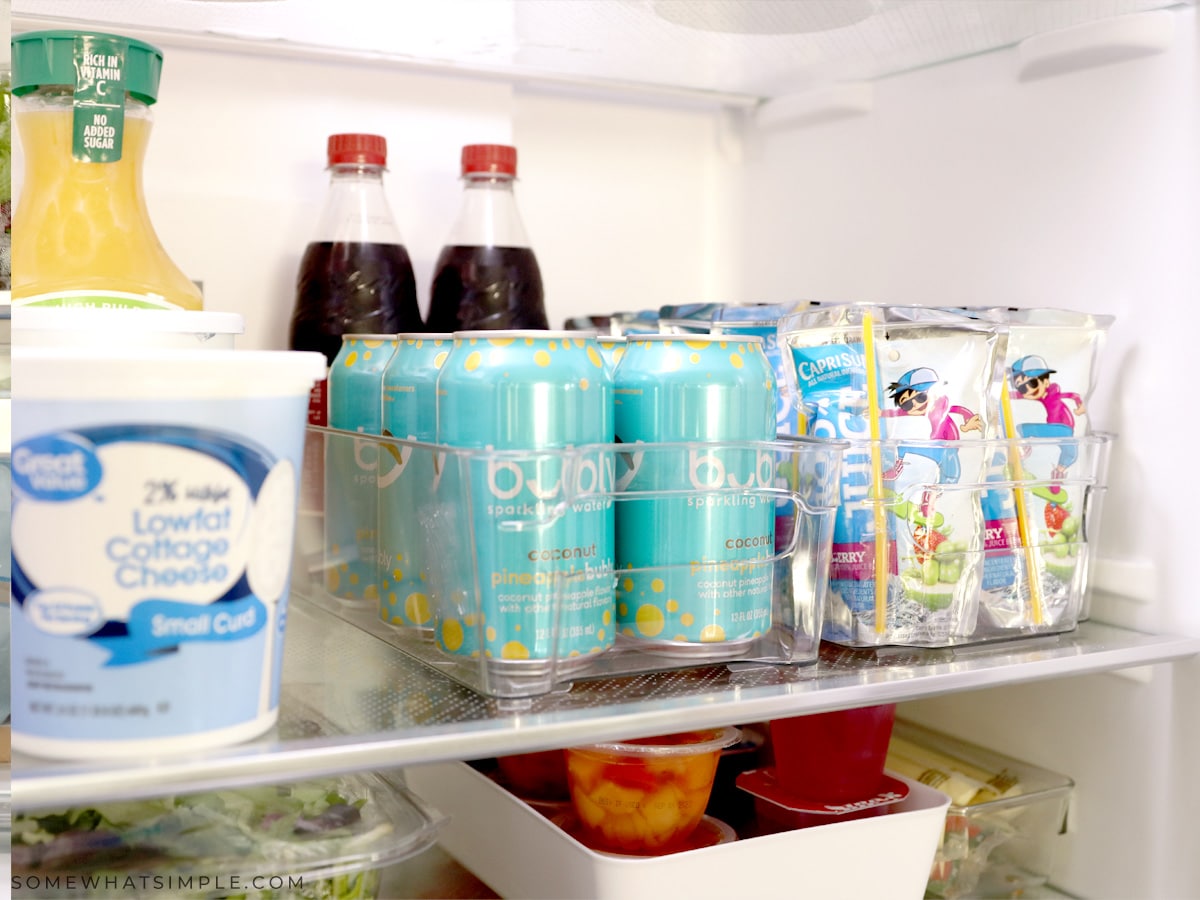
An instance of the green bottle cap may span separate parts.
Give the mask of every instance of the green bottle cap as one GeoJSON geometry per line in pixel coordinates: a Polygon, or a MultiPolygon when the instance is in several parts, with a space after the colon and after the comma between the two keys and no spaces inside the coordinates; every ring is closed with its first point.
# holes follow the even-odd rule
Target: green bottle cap
{"type": "Polygon", "coordinates": [[[140,40],[106,33],[63,30],[24,32],[12,37],[12,93],[16,96],[27,94],[43,86],[54,85],[74,86],[79,82],[82,67],[87,66],[87,79],[103,81],[113,68],[107,59],[88,59],[83,55],[93,48],[101,49],[124,48],[124,59],[115,65],[122,71],[111,81],[118,82],[123,78],[126,93],[147,104],[156,103],[163,58],[162,50],[140,40]]]}

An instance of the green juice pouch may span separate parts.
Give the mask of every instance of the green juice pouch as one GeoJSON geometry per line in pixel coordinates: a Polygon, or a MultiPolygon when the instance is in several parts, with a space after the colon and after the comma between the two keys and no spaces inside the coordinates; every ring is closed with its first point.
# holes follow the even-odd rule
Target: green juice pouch
{"type": "Polygon", "coordinates": [[[789,371],[806,434],[852,441],[843,459],[841,504],[835,520],[828,605],[823,638],[850,645],[899,644],[934,646],[970,638],[975,629],[982,560],[982,526],[978,491],[985,472],[984,437],[994,417],[988,393],[1001,335],[993,324],[950,311],[919,307],[876,307],[856,304],[807,310],[782,319],[778,332],[790,355],[789,371]],[[881,621],[877,578],[878,538],[887,541],[886,600],[881,621]],[[874,360],[866,358],[864,337],[866,315],[873,321],[874,360]],[[866,381],[874,372],[877,408],[872,411],[866,381]],[[871,440],[873,412],[881,441],[871,440]]]}
{"type": "Polygon", "coordinates": [[[1004,487],[984,492],[981,501],[987,532],[988,559],[983,582],[982,614],[985,625],[1000,629],[1072,627],[1080,617],[1087,563],[1084,518],[1089,504],[1094,514],[1096,497],[1090,489],[1103,474],[1108,448],[1107,436],[1092,436],[1088,406],[1096,378],[1098,359],[1113,318],[1055,309],[1014,309],[1000,312],[1009,331],[1004,366],[992,386],[998,407],[1011,409],[1012,423],[998,417],[994,437],[1006,439],[989,455],[987,481],[1005,483],[1004,487]],[[1032,553],[1024,553],[1016,523],[1018,500],[1011,482],[1021,481],[1026,530],[1032,553]],[[1028,583],[1031,565],[1036,584],[1028,583]]]}

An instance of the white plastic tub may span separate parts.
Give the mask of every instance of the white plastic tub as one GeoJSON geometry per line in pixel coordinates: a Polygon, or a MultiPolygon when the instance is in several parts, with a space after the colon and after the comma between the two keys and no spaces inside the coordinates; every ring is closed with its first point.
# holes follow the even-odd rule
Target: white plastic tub
{"type": "Polygon", "coordinates": [[[233,349],[236,337],[244,332],[244,318],[238,313],[204,311],[73,309],[27,307],[19,306],[12,309],[12,343],[17,346],[42,346],[108,348],[165,348],[224,350],[233,349]]]}
{"type": "Polygon", "coordinates": [[[16,347],[12,356],[22,398],[13,408],[13,736],[13,747],[36,755],[77,759],[160,753],[224,745],[257,736],[276,721],[291,550],[309,389],[324,373],[324,357],[309,353],[176,350],[107,351],[16,347]]]}
{"type": "Polygon", "coordinates": [[[944,823],[949,796],[908,779],[909,795],[886,815],[754,837],[657,857],[625,857],[594,852],[483,774],[463,763],[442,763],[409,768],[405,777],[411,789],[450,818],[439,843],[502,897],[652,900],[663,897],[713,898],[798,896],[830,900],[876,898],[921,900],[944,823]]]}

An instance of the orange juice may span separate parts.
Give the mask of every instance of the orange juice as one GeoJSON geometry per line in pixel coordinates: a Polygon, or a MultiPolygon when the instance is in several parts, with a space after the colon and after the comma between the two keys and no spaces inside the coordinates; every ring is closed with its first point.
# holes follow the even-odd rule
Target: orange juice
{"type": "Polygon", "coordinates": [[[200,291],[166,254],[151,223],[143,193],[142,168],[152,125],[149,105],[155,98],[161,53],[149,45],[111,35],[47,32],[22,35],[14,40],[14,118],[24,157],[24,180],[13,218],[13,305],[196,310],[203,308],[200,291]],[[77,81],[75,72],[88,72],[89,82],[77,81]],[[108,148],[89,157],[87,148],[108,148]]]}

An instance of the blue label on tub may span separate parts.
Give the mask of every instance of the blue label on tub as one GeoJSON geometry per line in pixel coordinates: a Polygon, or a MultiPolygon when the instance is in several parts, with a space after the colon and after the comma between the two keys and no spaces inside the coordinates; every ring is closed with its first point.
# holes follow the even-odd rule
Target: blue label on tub
{"type": "Polygon", "coordinates": [[[13,731],[24,739],[54,742],[170,739],[266,723],[278,704],[278,675],[294,528],[306,397],[184,401],[67,403],[27,401],[14,414],[12,545],[13,731]]]}
{"type": "Polygon", "coordinates": [[[91,443],[79,435],[48,435],[30,440],[15,448],[12,456],[13,486],[33,499],[49,502],[73,500],[90,493],[100,482],[102,469],[91,443]]]}

